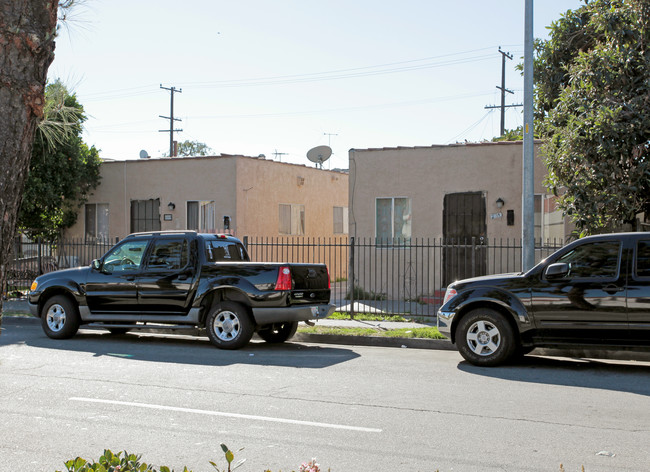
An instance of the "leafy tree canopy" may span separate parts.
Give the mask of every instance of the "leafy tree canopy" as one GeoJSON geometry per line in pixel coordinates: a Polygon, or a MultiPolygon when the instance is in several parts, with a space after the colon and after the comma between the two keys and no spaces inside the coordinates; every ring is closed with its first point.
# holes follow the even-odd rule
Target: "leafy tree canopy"
{"type": "Polygon", "coordinates": [[[549,173],[547,185],[560,193],[559,207],[571,217],[582,235],[621,229],[621,225],[634,223],[637,214],[650,211],[650,39],[650,3],[645,0],[584,0],[585,4],[574,11],[569,11],[550,26],[550,39],[536,42],[535,76],[536,80],[536,124],[546,143],[543,149],[549,173]]]}
{"type": "MultiPolygon", "coordinates": [[[[193,141],[188,140],[178,143],[178,151],[177,149],[178,156],[188,157],[191,156],[205,156],[213,154],[214,151],[208,146],[204,143],[197,141],[193,141]]],[[[167,153],[162,156],[169,157],[167,153]]]]}
{"type": "Polygon", "coordinates": [[[59,80],[46,86],[45,97],[45,115],[44,120],[37,130],[33,146],[28,178],[26,183],[18,220],[19,227],[32,236],[41,236],[52,237],[58,235],[60,231],[73,225],[76,221],[79,208],[87,201],[87,197],[99,183],[101,162],[98,150],[94,147],[88,147],[81,139],[82,125],[86,119],[83,107],[59,80]]]}

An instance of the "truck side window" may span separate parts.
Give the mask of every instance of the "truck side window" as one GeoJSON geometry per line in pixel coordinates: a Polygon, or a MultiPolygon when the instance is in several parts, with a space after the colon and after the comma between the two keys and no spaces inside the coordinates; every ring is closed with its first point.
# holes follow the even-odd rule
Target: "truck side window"
{"type": "Polygon", "coordinates": [[[639,240],[637,246],[636,260],[635,267],[635,275],[641,277],[650,277],[650,240],[639,240]]]}
{"type": "Polygon", "coordinates": [[[155,242],[148,264],[148,269],[156,269],[179,270],[187,265],[189,259],[188,254],[188,249],[187,240],[176,240],[160,239],[155,242]]]}
{"type": "Polygon", "coordinates": [[[141,265],[143,256],[149,241],[146,240],[128,241],[115,248],[104,257],[103,268],[104,271],[110,273],[124,271],[134,271],[139,269],[141,265]]]}
{"type": "Polygon", "coordinates": [[[557,262],[568,263],[570,267],[569,278],[612,278],[616,277],[618,273],[620,249],[620,242],[614,241],[610,242],[599,242],[584,244],[574,249],[560,258],[557,262]]]}

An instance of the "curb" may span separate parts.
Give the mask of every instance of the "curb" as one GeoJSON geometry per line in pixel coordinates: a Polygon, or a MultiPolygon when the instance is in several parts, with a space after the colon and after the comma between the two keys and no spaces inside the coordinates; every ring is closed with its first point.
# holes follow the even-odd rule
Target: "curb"
{"type": "Polygon", "coordinates": [[[402,338],[396,337],[340,335],[314,334],[296,333],[289,341],[315,343],[366,346],[402,348],[429,349],[444,350],[457,350],[449,341],[445,340],[417,338],[402,338]]]}

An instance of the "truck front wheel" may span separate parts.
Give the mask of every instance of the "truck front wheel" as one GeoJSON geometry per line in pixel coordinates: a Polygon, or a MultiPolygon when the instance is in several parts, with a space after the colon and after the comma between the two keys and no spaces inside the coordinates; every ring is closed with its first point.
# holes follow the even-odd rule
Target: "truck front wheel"
{"type": "Polygon", "coordinates": [[[497,311],[487,308],[479,308],[471,311],[461,319],[456,331],[456,344],[462,356],[471,363],[478,366],[495,366],[505,363],[511,359],[517,347],[516,339],[512,328],[506,319],[497,311]]]}
{"type": "Polygon", "coordinates": [[[41,314],[41,321],[43,330],[48,337],[55,339],[64,339],[72,337],[77,333],[80,323],[79,313],[76,305],[68,297],[61,295],[50,298],[44,305],[41,314]]]}
{"type": "Polygon", "coordinates": [[[243,305],[234,302],[224,301],[214,306],[208,315],[206,321],[206,331],[211,342],[218,348],[231,350],[241,348],[249,342],[254,332],[254,327],[246,309],[243,305]]]}
{"type": "Polygon", "coordinates": [[[285,322],[283,323],[277,323],[259,330],[258,335],[265,341],[271,343],[283,343],[292,337],[296,332],[298,326],[298,322],[285,322]]]}

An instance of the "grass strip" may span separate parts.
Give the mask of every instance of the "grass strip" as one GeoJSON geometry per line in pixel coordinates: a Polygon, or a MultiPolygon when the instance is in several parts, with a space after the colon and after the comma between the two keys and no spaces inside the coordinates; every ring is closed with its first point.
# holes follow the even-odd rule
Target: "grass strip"
{"type": "Polygon", "coordinates": [[[435,327],[417,328],[404,328],[388,330],[382,329],[355,327],[337,327],[315,326],[311,327],[307,326],[301,326],[297,329],[299,333],[312,334],[340,335],[349,336],[368,336],[391,337],[431,339],[447,339],[435,327]]]}

